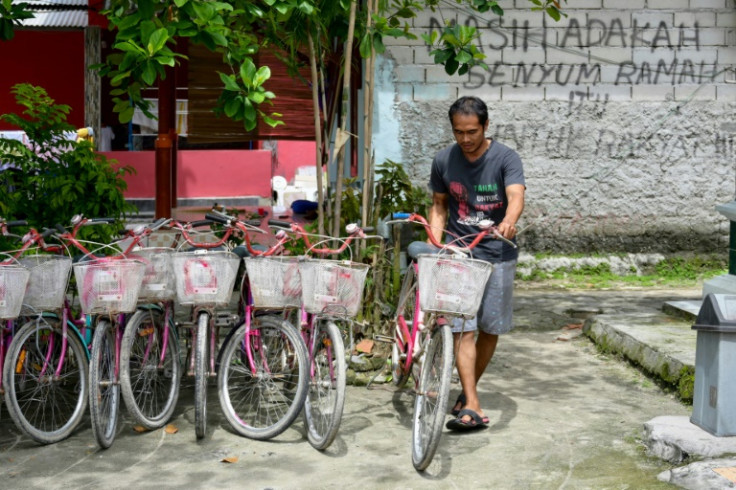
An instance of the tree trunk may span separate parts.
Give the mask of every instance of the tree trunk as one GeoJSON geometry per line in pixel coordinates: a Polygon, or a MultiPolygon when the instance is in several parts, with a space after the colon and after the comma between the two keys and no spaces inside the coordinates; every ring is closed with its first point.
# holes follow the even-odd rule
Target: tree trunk
{"type": "MultiPolygon", "coordinates": [[[[352,58],[353,42],[356,14],[357,0],[352,0],[350,11],[348,32],[346,44],[343,74],[343,85],[341,117],[341,129],[338,133],[336,141],[340,141],[345,135],[349,106],[350,82],[350,76],[352,65],[352,58]]],[[[345,163],[343,158],[346,154],[344,144],[339,147],[337,159],[336,184],[335,191],[335,210],[333,214],[333,236],[338,237],[341,233],[341,228],[340,224],[341,216],[341,206],[343,182],[343,178],[345,163]]]]}
{"type": "Polygon", "coordinates": [[[312,99],[314,111],[315,134],[316,152],[316,171],[318,191],[318,231],[320,235],[324,235],[324,194],[322,169],[323,165],[322,148],[322,131],[320,123],[319,86],[319,81],[317,69],[316,56],[313,39],[310,31],[308,32],[309,56],[310,60],[312,89],[312,99]]]}

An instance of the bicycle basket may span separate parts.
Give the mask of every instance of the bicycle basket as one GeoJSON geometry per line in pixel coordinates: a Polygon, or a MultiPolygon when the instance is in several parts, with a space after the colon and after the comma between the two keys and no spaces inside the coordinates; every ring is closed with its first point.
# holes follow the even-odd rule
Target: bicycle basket
{"type": "Polygon", "coordinates": [[[245,257],[245,263],[252,294],[254,305],[258,307],[281,308],[301,305],[302,288],[298,265],[296,257],[270,257],[261,256],[257,257],[245,257]]]}
{"type": "Polygon", "coordinates": [[[176,293],[179,303],[185,305],[203,305],[223,306],[229,303],[233,289],[240,261],[239,257],[232,252],[199,250],[192,252],[180,252],[173,254],[172,259],[176,281],[176,293]]]}
{"type": "Polygon", "coordinates": [[[22,303],[30,273],[26,268],[15,264],[0,265],[0,319],[11,319],[15,318],[20,314],[22,303]]]}
{"type": "Polygon", "coordinates": [[[146,266],[141,262],[130,259],[122,259],[118,260],[93,261],[86,263],[78,263],[73,266],[82,311],[86,314],[107,314],[131,312],[135,311],[139,292],[146,266]]]}
{"type": "Polygon", "coordinates": [[[172,264],[172,256],[175,250],[168,248],[146,248],[134,252],[131,256],[133,258],[140,257],[146,267],[138,297],[138,302],[153,302],[173,300],[176,296],[175,281],[172,264]]]}
{"type": "Polygon", "coordinates": [[[313,259],[306,259],[299,262],[299,270],[302,280],[302,301],[306,310],[310,313],[319,313],[328,308],[344,309],[347,317],[355,317],[361,305],[365,280],[369,267],[368,265],[355,262],[313,259]]]}
{"type": "Polygon", "coordinates": [[[45,311],[60,310],[63,305],[72,267],[72,259],[62,255],[28,255],[20,259],[20,263],[29,270],[30,275],[23,302],[22,312],[27,315],[45,311]]]}
{"type": "Polygon", "coordinates": [[[418,255],[420,307],[427,312],[438,312],[473,317],[477,314],[483,295],[486,283],[492,271],[492,263],[473,259],[461,258],[454,258],[441,255],[423,255],[418,255]]]}

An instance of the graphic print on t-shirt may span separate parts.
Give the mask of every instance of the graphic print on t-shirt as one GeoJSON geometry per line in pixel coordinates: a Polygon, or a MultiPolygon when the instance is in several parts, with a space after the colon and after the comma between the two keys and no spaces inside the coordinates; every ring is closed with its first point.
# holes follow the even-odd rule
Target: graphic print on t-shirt
{"type": "Polygon", "coordinates": [[[492,210],[502,207],[503,203],[497,191],[498,187],[497,184],[483,185],[474,185],[475,196],[475,203],[470,203],[470,194],[466,188],[459,182],[451,182],[449,186],[449,191],[458,204],[458,222],[463,224],[472,225],[477,225],[480,221],[489,219],[492,210]]]}

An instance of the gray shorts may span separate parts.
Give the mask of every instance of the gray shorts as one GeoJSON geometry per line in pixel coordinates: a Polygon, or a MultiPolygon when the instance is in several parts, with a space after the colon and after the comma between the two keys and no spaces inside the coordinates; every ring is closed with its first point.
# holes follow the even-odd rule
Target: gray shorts
{"type": "MultiPolygon", "coordinates": [[[[513,260],[493,264],[492,273],[487,283],[477,316],[469,321],[458,318],[453,319],[452,331],[456,333],[467,331],[475,331],[479,328],[485,333],[498,335],[508,333],[513,327],[512,323],[513,301],[512,303],[513,286],[517,261],[513,260]]],[[[421,253],[436,253],[437,249],[425,242],[413,242],[409,247],[408,252],[410,256],[414,258],[421,253]]]]}

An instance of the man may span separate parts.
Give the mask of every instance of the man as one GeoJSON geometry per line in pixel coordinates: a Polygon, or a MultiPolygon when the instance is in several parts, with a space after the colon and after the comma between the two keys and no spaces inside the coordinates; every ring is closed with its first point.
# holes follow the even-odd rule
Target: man
{"type": "MultiPolygon", "coordinates": [[[[435,237],[439,241],[445,228],[455,237],[479,231],[474,225],[484,219],[491,219],[505,238],[513,240],[517,232],[516,225],[524,206],[525,183],[521,159],[515,151],[484,135],[489,126],[487,105],[477,97],[461,97],[450,107],[449,116],[456,143],[440,151],[433,161],[429,186],[434,193],[428,219],[435,237]]],[[[483,427],[489,420],[483,413],[477,393],[477,383],[494,354],[499,335],[509,332],[512,327],[512,293],[518,250],[503,241],[490,238],[481,242],[473,251],[473,258],[490,261],[494,266],[476,319],[464,323],[461,318],[453,324],[457,355],[456,364],[463,391],[452,409],[457,418],[448,422],[447,427],[456,431],[483,427]]]]}

